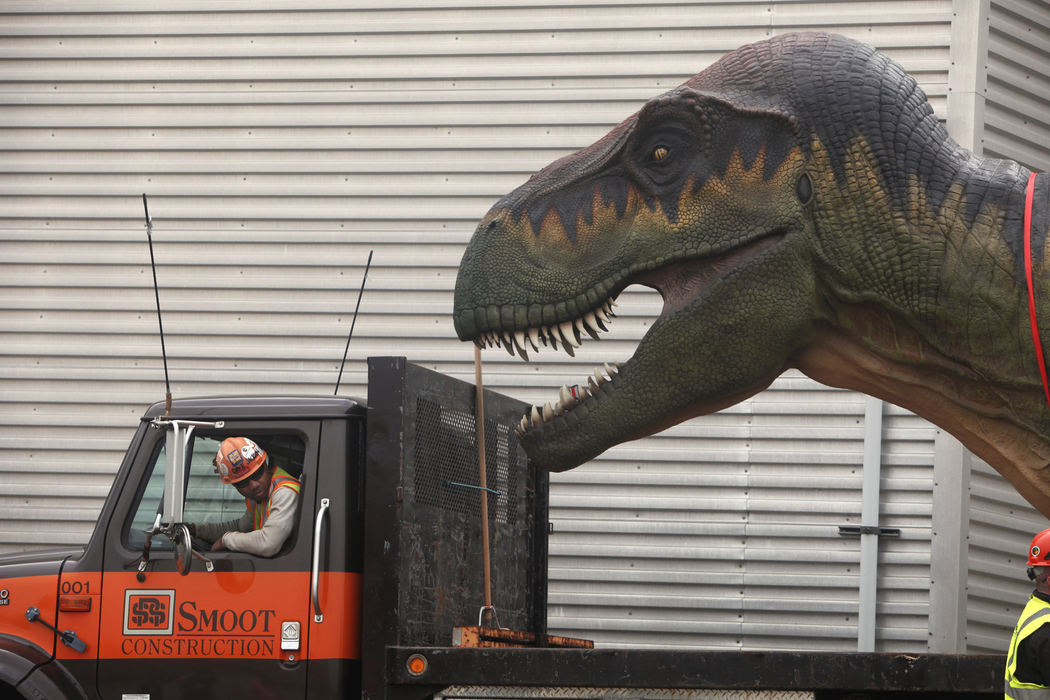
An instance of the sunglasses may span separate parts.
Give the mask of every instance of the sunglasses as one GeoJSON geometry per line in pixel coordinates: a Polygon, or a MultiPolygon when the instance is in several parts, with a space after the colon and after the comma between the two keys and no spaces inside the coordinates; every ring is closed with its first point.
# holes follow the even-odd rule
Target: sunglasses
{"type": "Polygon", "coordinates": [[[265,467],[260,467],[249,476],[233,484],[237,488],[246,487],[251,483],[263,481],[264,477],[267,475],[265,467]]]}

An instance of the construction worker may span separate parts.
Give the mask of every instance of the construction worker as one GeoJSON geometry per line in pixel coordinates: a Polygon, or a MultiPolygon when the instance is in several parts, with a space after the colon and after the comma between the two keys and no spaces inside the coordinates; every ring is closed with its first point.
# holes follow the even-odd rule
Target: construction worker
{"type": "Polygon", "coordinates": [[[1011,639],[1007,657],[1005,677],[1005,700],[1050,700],[1050,580],[1050,529],[1046,529],[1035,536],[1030,545],[1028,561],[1028,577],[1036,583],[1036,588],[1020,616],[1011,639]]]}
{"type": "Polygon", "coordinates": [[[282,469],[272,464],[265,451],[247,437],[230,437],[223,441],[213,461],[222,483],[233,485],[246,500],[246,511],[239,519],[218,523],[209,522],[189,524],[190,534],[213,542],[212,551],[225,549],[268,557],[276,555],[294,528],[301,483],[282,469]]]}

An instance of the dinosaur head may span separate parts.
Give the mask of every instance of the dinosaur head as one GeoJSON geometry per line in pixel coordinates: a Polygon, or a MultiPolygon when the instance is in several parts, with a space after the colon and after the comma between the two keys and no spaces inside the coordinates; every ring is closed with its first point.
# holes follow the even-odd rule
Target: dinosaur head
{"type": "Polygon", "coordinates": [[[478,226],[462,260],[456,286],[454,319],[458,337],[484,345],[500,344],[525,356],[545,345],[570,351],[586,337],[608,329],[613,301],[630,284],[654,287],[663,297],[663,310],[629,361],[604,366],[577,395],[563,389],[560,398],[524,417],[519,430],[523,446],[536,464],[558,471],[578,466],[616,443],[650,434],[688,418],[728,406],[766,387],[808,338],[814,313],[814,279],[803,238],[811,235],[810,205],[814,195],[797,126],[781,111],[737,104],[726,96],[702,91],[686,85],[652,100],[594,145],[553,163],[496,204],[478,226]]]}

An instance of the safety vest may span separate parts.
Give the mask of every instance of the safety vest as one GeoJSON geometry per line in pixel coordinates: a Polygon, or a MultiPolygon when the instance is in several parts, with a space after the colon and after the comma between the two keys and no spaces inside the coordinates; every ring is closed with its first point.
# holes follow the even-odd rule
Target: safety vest
{"type": "Polygon", "coordinates": [[[265,505],[257,503],[250,499],[245,499],[247,507],[253,518],[253,530],[259,530],[270,514],[271,503],[273,495],[278,488],[290,488],[298,494],[300,490],[300,482],[280,467],[276,467],[270,483],[270,487],[265,505]]]}
{"type": "Polygon", "coordinates": [[[1042,625],[1050,622],[1050,604],[1033,595],[1022,612],[1012,636],[1008,653],[1005,674],[1005,684],[1004,691],[1006,700],[1050,700],[1050,686],[1025,683],[1018,680],[1014,675],[1017,669],[1017,653],[1019,643],[1038,629],[1042,625]]]}

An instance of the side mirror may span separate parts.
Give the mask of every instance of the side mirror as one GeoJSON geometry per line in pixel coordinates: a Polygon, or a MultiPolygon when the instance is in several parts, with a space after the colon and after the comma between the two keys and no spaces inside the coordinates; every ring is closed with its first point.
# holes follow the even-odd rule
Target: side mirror
{"type": "Polygon", "coordinates": [[[175,559],[176,569],[180,576],[184,576],[188,574],[190,570],[192,561],[192,548],[191,537],[187,526],[181,523],[175,526],[173,541],[175,553],[175,559]]]}

